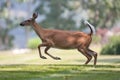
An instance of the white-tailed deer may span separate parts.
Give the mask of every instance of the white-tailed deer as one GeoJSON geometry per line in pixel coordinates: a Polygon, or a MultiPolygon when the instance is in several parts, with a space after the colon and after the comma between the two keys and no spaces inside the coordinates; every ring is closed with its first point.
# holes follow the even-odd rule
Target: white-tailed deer
{"type": "Polygon", "coordinates": [[[92,37],[91,37],[93,33],[93,31],[90,24],[86,22],[85,24],[90,28],[91,32],[88,34],[81,32],[77,31],[71,32],[73,31],[56,30],[45,29],[41,27],[41,26],[36,23],[35,19],[36,19],[38,15],[37,13],[33,13],[33,14],[32,18],[31,18],[20,23],[21,26],[32,26],[36,33],[40,38],[42,40],[42,44],[39,44],[38,47],[40,58],[45,59],[47,58],[43,56],[42,56],[41,52],[40,47],[45,47],[45,51],[44,49],[45,54],[46,54],[52,58],[57,60],[61,60],[60,59],[59,57],[55,57],[48,53],[48,51],[51,47],[55,48],[66,49],[76,49],[84,55],[87,59],[88,60],[84,63],[87,64],[88,64],[92,58],[93,55],[94,57],[94,65],[96,65],[97,59],[97,53],[93,51],[90,48],[89,50],[89,46],[92,40],[92,37]]]}

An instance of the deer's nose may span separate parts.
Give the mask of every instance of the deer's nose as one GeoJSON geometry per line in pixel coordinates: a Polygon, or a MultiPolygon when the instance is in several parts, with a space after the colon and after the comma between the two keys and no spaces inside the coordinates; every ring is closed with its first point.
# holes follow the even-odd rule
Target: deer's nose
{"type": "Polygon", "coordinates": [[[22,23],[20,23],[20,26],[24,26],[24,24],[22,23]]]}

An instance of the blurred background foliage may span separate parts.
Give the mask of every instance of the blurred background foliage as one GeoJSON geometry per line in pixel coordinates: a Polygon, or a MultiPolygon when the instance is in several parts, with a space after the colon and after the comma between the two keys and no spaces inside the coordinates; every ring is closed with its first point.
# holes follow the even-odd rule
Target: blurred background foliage
{"type": "Polygon", "coordinates": [[[28,48],[32,49],[36,49],[38,46],[38,44],[41,44],[41,39],[40,41],[39,37],[34,37],[36,38],[29,39],[27,45],[28,48]]]}
{"type": "MultiPolygon", "coordinates": [[[[18,28],[20,28],[19,23],[25,19],[30,18],[33,12],[37,12],[39,13],[39,17],[37,20],[38,23],[45,28],[52,29],[73,30],[72,31],[76,30],[81,31],[88,32],[89,29],[84,25],[81,23],[81,19],[85,19],[95,26],[97,32],[98,29],[104,29],[104,28],[111,31],[111,29],[117,25],[115,24],[119,24],[118,27],[120,27],[120,0],[14,0],[0,0],[0,22],[3,24],[0,24],[0,50],[2,50],[16,48],[16,44],[18,49],[19,47],[18,43],[19,44],[22,44],[22,40],[24,40],[23,45],[25,45],[19,48],[24,48],[28,47],[30,48],[30,46],[36,44],[37,46],[38,39],[34,39],[32,35],[32,37],[30,37],[32,30],[28,27],[23,28],[25,29],[24,33],[18,34],[19,31],[18,28]],[[15,29],[18,30],[16,33],[12,34],[11,34],[15,29]],[[24,37],[24,38],[19,36],[22,34],[24,37]],[[19,39],[17,42],[17,38],[19,37],[19,39]]],[[[93,42],[95,45],[101,43],[102,43],[102,40],[107,36],[96,34],[98,35],[93,37],[93,42]]],[[[112,42],[108,40],[107,43],[112,43],[112,42]]],[[[119,39],[120,35],[117,36],[119,39]]],[[[115,35],[118,33],[114,33],[115,35]]],[[[31,47],[32,49],[33,47],[33,46],[31,47]]],[[[118,42],[120,41],[115,41],[118,42]]]]}
{"type": "MultiPolygon", "coordinates": [[[[76,23],[74,19],[75,16],[83,12],[84,10],[86,15],[87,12],[88,20],[94,25],[96,26],[94,27],[106,27],[111,28],[114,24],[114,23],[120,19],[120,2],[119,0],[113,1],[115,0],[103,0],[105,1],[99,0],[41,0],[41,3],[39,5],[36,9],[36,11],[40,13],[40,14],[44,14],[46,17],[46,19],[41,22],[42,24],[51,28],[52,27],[59,29],[65,29],[70,30],[71,28],[71,30],[80,28],[80,26],[77,28],[75,24],[76,23]],[[65,16],[62,15],[68,12],[69,14],[65,16]],[[45,9],[45,6],[47,6],[48,10],[45,9]]],[[[86,18],[86,16],[82,16],[79,18],[86,18]]]]}
{"type": "Polygon", "coordinates": [[[107,44],[102,48],[101,53],[101,54],[108,55],[106,54],[116,55],[120,55],[120,36],[112,36],[109,40],[108,44],[107,44]]]}

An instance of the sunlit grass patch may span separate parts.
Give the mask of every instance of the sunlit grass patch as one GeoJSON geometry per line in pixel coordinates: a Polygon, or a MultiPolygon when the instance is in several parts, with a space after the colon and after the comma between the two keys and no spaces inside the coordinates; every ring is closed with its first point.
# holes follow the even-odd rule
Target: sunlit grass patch
{"type": "Polygon", "coordinates": [[[120,76],[120,65],[106,65],[108,66],[104,65],[99,65],[95,67],[94,67],[91,65],[86,66],[84,65],[25,65],[22,64],[18,65],[1,65],[0,68],[0,80],[102,80],[100,79],[105,80],[118,80],[120,79],[119,74],[120,76]]]}

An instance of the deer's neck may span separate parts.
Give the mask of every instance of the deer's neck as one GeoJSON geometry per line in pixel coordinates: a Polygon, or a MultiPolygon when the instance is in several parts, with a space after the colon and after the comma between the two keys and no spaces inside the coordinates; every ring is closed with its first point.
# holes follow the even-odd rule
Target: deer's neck
{"type": "Polygon", "coordinates": [[[44,33],[44,29],[35,22],[32,24],[33,28],[37,34],[42,40],[44,36],[43,37],[44,33]]]}

